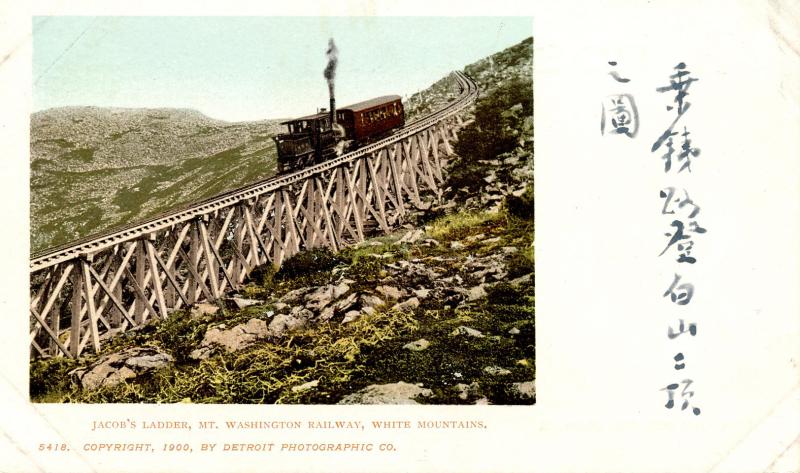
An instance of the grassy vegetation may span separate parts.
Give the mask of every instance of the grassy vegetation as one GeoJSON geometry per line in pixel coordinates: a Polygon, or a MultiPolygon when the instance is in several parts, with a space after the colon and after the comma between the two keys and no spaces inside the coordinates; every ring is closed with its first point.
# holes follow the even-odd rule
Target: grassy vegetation
{"type": "Polygon", "coordinates": [[[484,225],[498,222],[503,217],[499,214],[484,212],[467,211],[441,217],[432,223],[431,228],[428,233],[435,239],[447,242],[455,240],[460,240],[468,236],[474,235],[479,231],[483,229],[484,225]]]}

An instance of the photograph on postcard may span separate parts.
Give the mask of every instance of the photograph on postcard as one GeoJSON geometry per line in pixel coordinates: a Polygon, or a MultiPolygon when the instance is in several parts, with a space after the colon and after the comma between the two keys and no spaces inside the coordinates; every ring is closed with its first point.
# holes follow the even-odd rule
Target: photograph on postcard
{"type": "Polygon", "coordinates": [[[530,18],[474,17],[118,17],[42,16],[33,18],[33,111],[30,118],[30,400],[44,403],[535,404],[533,129],[533,34],[530,18]]]}

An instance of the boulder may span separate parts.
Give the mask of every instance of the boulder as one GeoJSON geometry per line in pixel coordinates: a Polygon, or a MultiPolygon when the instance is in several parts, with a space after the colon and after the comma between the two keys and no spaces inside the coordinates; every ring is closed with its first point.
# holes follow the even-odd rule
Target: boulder
{"type": "Polygon", "coordinates": [[[224,324],[207,330],[201,343],[200,347],[190,353],[190,358],[195,359],[204,359],[210,356],[215,346],[219,346],[228,352],[233,352],[238,351],[250,345],[257,340],[269,336],[269,331],[266,323],[264,320],[253,318],[244,324],[240,324],[230,329],[225,329],[224,324]]]}
{"type": "Polygon", "coordinates": [[[484,368],[484,372],[485,372],[490,375],[495,376],[503,376],[511,374],[511,371],[507,369],[501,367],[493,366],[489,366],[484,368]]]}
{"type": "Polygon", "coordinates": [[[290,305],[294,305],[302,301],[303,296],[309,292],[309,288],[298,288],[287,293],[280,298],[279,301],[286,304],[290,305]]]}
{"type": "Polygon", "coordinates": [[[396,300],[402,297],[403,291],[395,287],[391,286],[382,285],[376,287],[375,290],[382,295],[387,299],[392,299],[396,300]]]}
{"type": "Polygon", "coordinates": [[[368,405],[389,404],[419,404],[413,399],[418,396],[427,397],[431,395],[432,391],[419,386],[401,381],[402,382],[379,385],[371,385],[355,393],[345,396],[338,404],[364,404],[368,405]]]}
{"type": "Polygon", "coordinates": [[[412,351],[422,351],[430,346],[430,342],[425,339],[420,339],[416,341],[410,342],[404,345],[403,348],[412,351]]]}
{"type": "Polygon", "coordinates": [[[437,211],[445,210],[448,209],[453,208],[457,206],[457,203],[454,201],[450,201],[450,202],[432,207],[432,210],[437,211]]]}
{"type": "Polygon", "coordinates": [[[363,308],[370,307],[374,308],[384,304],[383,299],[374,295],[365,294],[361,296],[361,303],[363,308]]]}
{"type": "Polygon", "coordinates": [[[233,297],[231,300],[238,309],[243,309],[252,306],[261,304],[264,302],[257,300],[237,297],[233,297]]]}
{"type": "Polygon", "coordinates": [[[413,297],[407,300],[400,303],[395,304],[392,308],[392,310],[405,311],[409,311],[414,309],[418,307],[420,303],[417,297],[413,297]]]}
{"type": "Polygon", "coordinates": [[[462,243],[458,241],[452,241],[450,244],[450,248],[456,250],[464,249],[466,246],[462,243]]]}
{"type": "Polygon", "coordinates": [[[479,270],[472,273],[472,277],[477,279],[481,279],[490,274],[494,275],[499,274],[503,272],[503,267],[501,263],[493,262],[487,266],[483,266],[484,269],[479,270]]]}
{"type": "Polygon", "coordinates": [[[318,386],[319,382],[319,380],[313,380],[291,388],[292,392],[304,392],[314,388],[318,386]]]}
{"type": "Polygon", "coordinates": [[[430,295],[431,289],[421,288],[419,289],[413,291],[413,292],[415,296],[419,299],[423,299],[427,298],[430,295]]]}
{"type": "Polygon", "coordinates": [[[296,313],[290,314],[280,314],[275,316],[268,326],[269,334],[277,338],[281,338],[288,333],[299,329],[305,327],[308,322],[314,315],[309,309],[302,309],[296,313]]]}
{"type": "Polygon", "coordinates": [[[199,318],[206,315],[213,315],[219,310],[219,306],[210,303],[202,302],[194,305],[191,310],[189,315],[194,319],[199,318]]]}
{"type": "Polygon", "coordinates": [[[330,320],[335,315],[335,311],[336,311],[334,306],[327,306],[320,312],[319,317],[318,315],[319,320],[324,321],[330,320]]]}
{"type": "Polygon", "coordinates": [[[347,297],[338,301],[335,305],[335,310],[338,312],[345,311],[349,309],[355,305],[358,299],[358,294],[354,292],[347,297]]]}
{"type": "Polygon", "coordinates": [[[341,323],[348,323],[353,321],[357,319],[361,316],[362,312],[356,310],[352,310],[345,313],[345,315],[341,323]]]}
{"type": "Polygon", "coordinates": [[[478,338],[482,338],[484,337],[483,333],[478,330],[462,325],[462,326],[457,327],[454,331],[449,334],[452,336],[459,336],[463,335],[478,338]]]}
{"type": "Polygon", "coordinates": [[[331,284],[319,287],[305,296],[305,304],[307,308],[314,311],[318,311],[347,292],[350,288],[347,284],[341,283],[337,285],[331,284]]]}
{"type": "Polygon", "coordinates": [[[521,397],[525,399],[530,399],[535,398],[536,393],[534,381],[530,381],[526,382],[518,382],[512,384],[512,390],[521,397]]]}
{"type": "Polygon", "coordinates": [[[289,305],[285,303],[281,302],[276,302],[274,305],[274,307],[276,311],[280,312],[289,307],[289,305]]]}
{"type": "Polygon", "coordinates": [[[117,353],[113,353],[102,357],[94,363],[86,368],[75,370],[70,372],[76,377],[83,388],[89,390],[101,387],[110,387],[143,374],[166,366],[174,361],[172,356],[154,347],[135,347],[117,353]]]}
{"type": "Polygon", "coordinates": [[[460,392],[458,395],[459,399],[466,400],[471,396],[478,396],[480,386],[476,381],[468,385],[463,383],[459,383],[455,385],[456,390],[460,392]]]}
{"type": "Polygon", "coordinates": [[[469,301],[474,301],[486,297],[487,294],[483,284],[473,287],[468,290],[467,296],[469,301]]]}
{"type": "Polygon", "coordinates": [[[530,281],[532,277],[533,273],[528,273],[530,274],[527,274],[512,280],[508,283],[513,287],[517,287],[530,281]]]}

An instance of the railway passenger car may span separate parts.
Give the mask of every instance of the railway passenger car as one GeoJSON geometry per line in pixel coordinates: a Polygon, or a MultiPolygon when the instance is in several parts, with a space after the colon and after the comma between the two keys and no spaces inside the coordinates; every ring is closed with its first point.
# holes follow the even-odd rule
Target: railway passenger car
{"type": "Polygon", "coordinates": [[[388,95],[357,103],[338,110],[337,117],[337,123],[341,124],[345,131],[345,139],[352,140],[359,144],[363,144],[372,141],[385,135],[393,129],[405,126],[404,111],[400,95],[388,95]]]}

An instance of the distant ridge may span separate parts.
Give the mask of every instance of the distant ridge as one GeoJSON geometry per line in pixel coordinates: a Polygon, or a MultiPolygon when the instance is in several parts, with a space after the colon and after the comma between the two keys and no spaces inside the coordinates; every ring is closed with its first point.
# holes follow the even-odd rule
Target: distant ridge
{"type": "Polygon", "coordinates": [[[145,218],[180,204],[215,195],[231,188],[269,177],[275,173],[274,145],[271,138],[279,129],[279,119],[247,122],[229,122],[211,118],[196,110],[167,108],[111,108],[88,106],[67,106],[38,111],[31,115],[31,251],[37,251],[82,237],[109,227],[145,218]]]}

